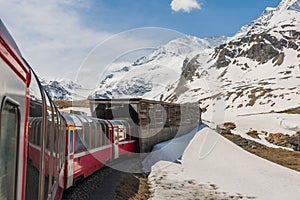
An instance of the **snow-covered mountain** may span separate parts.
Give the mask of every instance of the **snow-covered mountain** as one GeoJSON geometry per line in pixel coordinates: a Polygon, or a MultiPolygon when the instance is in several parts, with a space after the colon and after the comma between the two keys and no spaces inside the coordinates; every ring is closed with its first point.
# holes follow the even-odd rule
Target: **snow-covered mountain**
{"type": "MultiPolygon", "coordinates": [[[[192,36],[188,36],[174,40],[158,48],[151,53],[137,60],[133,63],[114,63],[112,68],[105,78],[101,80],[93,93],[88,97],[97,98],[115,98],[138,97],[175,102],[192,102],[199,101],[201,107],[212,111],[224,109],[223,115],[227,115],[231,113],[236,114],[277,111],[300,106],[299,102],[300,74],[300,0],[284,0],[275,8],[267,8],[258,19],[247,25],[243,26],[237,34],[231,38],[220,37],[201,39],[192,36]]],[[[53,81],[46,84],[49,92],[55,99],[69,99],[77,95],[74,91],[63,84],[53,81]],[[58,89],[51,90],[56,84],[58,89]]]]}
{"type": "Polygon", "coordinates": [[[202,119],[213,128],[217,125],[224,122],[235,122],[237,129],[232,132],[247,139],[251,139],[265,145],[271,145],[266,139],[270,133],[279,133],[291,135],[300,130],[298,125],[285,123],[292,115],[275,112],[287,110],[299,112],[300,106],[300,0],[283,0],[276,8],[266,8],[259,18],[247,25],[243,26],[237,34],[230,38],[220,37],[201,39],[192,36],[188,36],[171,41],[132,63],[113,63],[93,93],[79,85],[66,81],[44,81],[43,84],[47,91],[53,99],[59,99],[70,100],[92,98],[128,98],[139,97],[180,103],[189,102],[198,102],[204,111],[202,119]],[[246,133],[254,130],[258,132],[258,138],[253,138],[246,133]]]}
{"type": "Polygon", "coordinates": [[[77,100],[86,99],[87,94],[90,90],[85,89],[80,85],[76,83],[71,80],[52,80],[40,79],[41,83],[45,90],[47,92],[51,99],[56,100],[77,100]]]}
{"type": "Polygon", "coordinates": [[[133,63],[125,66],[121,64],[118,70],[114,66],[114,70],[105,77],[99,84],[95,91],[90,97],[97,98],[116,98],[137,97],[141,97],[155,99],[159,99],[166,87],[167,87],[174,83],[180,76],[182,65],[188,57],[192,57],[200,51],[214,47],[226,42],[227,37],[217,37],[201,39],[191,36],[187,36],[172,41],[158,48],[148,55],[137,60],[133,63]]]}
{"type": "Polygon", "coordinates": [[[299,8],[300,0],[283,0],[277,8],[267,8],[258,19],[245,26],[233,37],[224,44],[212,49],[203,51],[188,61],[183,69],[180,79],[165,92],[163,99],[169,101],[183,102],[192,101],[199,101],[203,107],[213,111],[220,110],[220,105],[223,104],[223,114],[227,115],[239,113],[240,114],[277,111],[300,106],[299,98],[300,92],[300,10],[299,8]]]}

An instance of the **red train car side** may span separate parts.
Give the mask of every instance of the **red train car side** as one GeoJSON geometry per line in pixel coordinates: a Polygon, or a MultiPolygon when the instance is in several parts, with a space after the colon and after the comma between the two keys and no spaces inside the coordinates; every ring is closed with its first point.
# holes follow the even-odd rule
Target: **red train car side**
{"type": "Polygon", "coordinates": [[[30,66],[23,58],[14,41],[8,32],[1,20],[0,21],[0,142],[0,199],[18,199],[22,200],[27,199],[31,200],[36,199],[44,200],[49,199],[61,199],[64,190],[70,187],[78,180],[87,177],[104,166],[108,163],[124,155],[130,155],[135,149],[135,142],[132,137],[130,124],[124,120],[103,120],[95,118],[71,114],[61,114],[43,89],[43,88],[37,76],[33,71],[30,66]]]}
{"type": "Polygon", "coordinates": [[[75,182],[88,176],[105,166],[107,163],[119,158],[119,156],[132,153],[135,149],[135,142],[131,136],[130,124],[123,120],[104,120],[72,114],[62,113],[64,119],[66,124],[66,140],[67,138],[66,160],[65,167],[66,165],[65,178],[66,188],[71,187],[75,182]]]}
{"type": "Polygon", "coordinates": [[[59,113],[42,88],[40,82],[28,64],[23,58],[16,44],[0,19],[0,100],[1,104],[0,113],[0,189],[0,199],[61,199],[64,187],[63,181],[64,173],[65,137],[65,126],[59,113]]]}
{"type": "Polygon", "coordinates": [[[25,171],[25,167],[26,163],[24,158],[26,154],[26,134],[28,107],[29,100],[27,99],[31,73],[29,69],[23,61],[18,49],[1,20],[0,21],[0,101],[1,105],[0,112],[0,173],[0,199],[20,199],[24,198],[24,179],[23,175],[25,171]]]}

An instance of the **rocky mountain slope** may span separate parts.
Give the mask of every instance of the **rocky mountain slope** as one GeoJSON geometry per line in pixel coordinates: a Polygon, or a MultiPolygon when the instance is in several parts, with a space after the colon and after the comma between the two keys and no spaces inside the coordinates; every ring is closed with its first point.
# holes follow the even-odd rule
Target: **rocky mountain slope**
{"type": "MultiPolygon", "coordinates": [[[[192,36],[188,36],[171,41],[157,49],[150,54],[141,58],[130,64],[121,64],[115,63],[111,72],[101,81],[96,89],[89,97],[94,98],[115,98],[138,97],[175,102],[199,102],[201,107],[214,113],[218,110],[222,116],[235,113],[244,114],[285,110],[291,108],[299,107],[300,81],[300,0],[284,0],[275,8],[267,8],[258,19],[247,25],[243,26],[233,38],[220,37],[201,39],[192,36]]],[[[44,85],[54,99],[71,99],[79,93],[64,84],[53,81],[44,85]],[[63,89],[58,85],[64,85],[63,89]]],[[[76,91],[84,91],[88,91],[78,86],[76,91]]],[[[89,95],[79,95],[85,98],[89,95]]]]}
{"type": "MultiPolygon", "coordinates": [[[[94,92],[88,96],[92,98],[130,98],[137,97],[181,103],[188,102],[198,102],[203,110],[202,119],[213,128],[217,125],[224,122],[236,122],[237,128],[233,133],[260,143],[264,145],[271,145],[267,140],[271,133],[287,134],[291,136],[300,130],[299,120],[296,115],[291,114],[299,113],[300,103],[300,0],[282,0],[277,8],[266,8],[259,18],[247,25],[243,26],[237,34],[231,38],[220,37],[201,39],[192,36],[188,36],[171,41],[133,63],[115,63],[104,79],[100,81],[98,86],[94,92]],[[247,133],[256,133],[255,138],[247,133]]],[[[78,98],[86,98],[88,91],[77,84],[58,81],[44,82],[46,89],[52,98],[70,100],[78,98]]]]}
{"type": "Polygon", "coordinates": [[[99,85],[90,97],[95,98],[112,98],[141,97],[153,99],[159,99],[164,89],[174,83],[180,76],[182,64],[185,62],[187,57],[193,57],[198,52],[205,49],[209,49],[224,43],[229,38],[225,37],[217,37],[201,39],[191,36],[187,36],[172,41],[160,47],[148,55],[137,60],[133,63],[125,66],[121,64],[117,71],[115,66],[113,71],[107,75],[105,79],[101,80],[99,85]]]}
{"type": "Polygon", "coordinates": [[[56,100],[75,100],[86,99],[86,95],[89,91],[89,90],[82,88],[82,86],[76,83],[71,80],[52,80],[40,79],[41,83],[45,90],[47,92],[51,99],[56,100]]]}
{"type": "Polygon", "coordinates": [[[223,114],[226,115],[232,113],[247,114],[251,113],[277,111],[300,106],[299,98],[300,92],[300,0],[283,0],[277,8],[267,8],[258,19],[245,26],[233,37],[224,44],[212,49],[201,52],[184,64],[184,67],[179,80],[166,91],[163,99],[168,101],[177,102],[199,101],[203,107],[212,111],[221,110],[219,106],[223,107],[223,114]]]}

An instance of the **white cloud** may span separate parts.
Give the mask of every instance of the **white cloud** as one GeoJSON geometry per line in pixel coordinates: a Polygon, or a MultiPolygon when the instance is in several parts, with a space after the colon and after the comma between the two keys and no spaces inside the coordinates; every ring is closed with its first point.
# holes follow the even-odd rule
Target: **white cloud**
{"type": "Polygon", "coordinates": [[[189,12],[193,9],[201,9],[201,7],[199,3],[198,4],[197,0],[173,0],[170,5],[173,11],[177,12],[181,11],[185,12],[189,12]]]}
{"type": "Polygon", "coordinates": [[[160,28],[150,27],[134,29],[116,34],[111,37],[98,45],[93,49],[82,64],[80,69],[77,72],[76,81],[82,85],[86,88],[96,88],[98,84],[97,82],[104,79],[108,73],[110,73],[115,67],[114,63],[124,63],[124,61],[132,63],[136,59],[141,57],[145,53],[149,53],[161,45],[166,43],[172,40],[183,36],[183,34],[179,32],[173,30],[160,28]]]}
{"type": "MultiPolygon", "coordinates": [[[[0,0],[0,17],[6,25],[13,37],[16,41],[23,55],[28,62],[39,76],[46,78],[65,78],[72,79],[80,84],[88,86],[88,88],[96,86],[99,76],[103,75],[107,67],[118,58],[123,55],[133,51],[156,47],[180,36],[180,33],[173,30],[150,28],[132,30],[115,35],[112,33],[104,31],[99,31],[89,28],[85,25],[84,17],[82,13],[88,13],[90,8],[88,1],[76,0],[50,0],[46,1],[34,0],[0,0]]],[[[102,20],[96,18],[94,20],[102,20]]]]}
{"type": "Polygon", "coordinates": [[[0,17],[6,25],[17,43],[23,55],[36,71],[38,75],[45,77],[59,77],[74,76],[77,69],[90,50],[100,42],[113,34],[104,31],[98,32],[89,28],[85,27],[81,20],[81,17],[75,9],[89,9],[87,2],[84,4],[79,0],[68,1],[56,0],[47,1],[31,0],[14,0],[8,1],[4,0],[0,0],[0,17]]]}

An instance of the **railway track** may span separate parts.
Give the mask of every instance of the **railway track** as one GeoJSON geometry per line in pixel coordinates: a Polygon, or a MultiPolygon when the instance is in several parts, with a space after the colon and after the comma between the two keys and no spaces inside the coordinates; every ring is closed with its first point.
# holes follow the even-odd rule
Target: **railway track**
{"type": "Polygon", "coordinates": [[[104,200],[117,199],[117,194],[116,192],[117,188],[123,186],[120,184],[124,184],[123,180],[134,172],[141,172],[141,163],[139,155],[134,155],[127,157],[123,157],[111,163],[106,167],[96,172],[92,175],[85,179],[79,182],[74,186],[65,191],[63,197],[64,200],[75,200],[79,199],[86,200],[104,200]]]}

